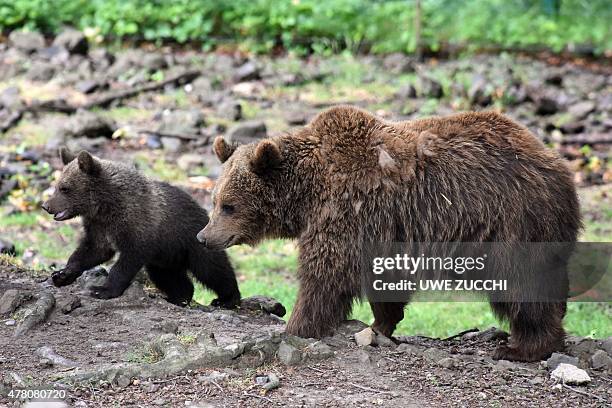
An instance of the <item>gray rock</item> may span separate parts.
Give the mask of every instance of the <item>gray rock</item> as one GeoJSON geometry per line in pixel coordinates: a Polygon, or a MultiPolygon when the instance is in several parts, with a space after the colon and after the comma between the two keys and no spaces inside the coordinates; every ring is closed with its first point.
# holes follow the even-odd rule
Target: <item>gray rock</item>
{"type": "Polygon", "coordinates": [[[462,341],[480,341],[487,342],[497,340],[506,340],[509,334],[502,330],[495,327],[491,327],[483,331],[471,332],[464,334],[461,338],[462,341]]]}
{"type": "MultiPolygon", "coordinates": [[[[0,254],[4,254],[12,256],[16,256],[16,250],[15,246],[12,242],[2,239],[0,239],[0,254]]],[[[1,184],[4,185],[4,183],[1,184]]]]}
{"type": "Polygon", "coordinates": [[[285,119],[289,125],[294,126],[298,126],[306,124],[307,120],[307,119],[306,115],[302,112],[296,111],[291,111],[285,115],[285,119]]]}
{"type": "Polygon", "coordinates": [[[412,355],[421,355],[423,354],[423,350],[419,347],[415,345],[406,343],[402,343],[397,347],[396,351],[398,352],[407,354],[412,355]]]}
{"type": "Polygon", "coordinates": [[[161,149],[162,147],[162,143],[159,136],[150,134],[146,136],[146,144],[147,148],[152,149],[161,149]]]}
{"type": "Polygon", "coordinates": [[[71,54],[75,54],[86,55],[88,51],[89,47],[88,41],[84,34],[77,30],[71,29],[67,29],[58,35],[53,42],[53,46],[61,47],[67,50],[71,54]]]}
{"type": "Polygon", "coordinates": [[[80,137],[67,140],[66,139],[64,144],[73,152],[77,152],[81,150],[94,151],[105,145],[109,140],[105,137],[99,137],[95,138],[85,137],[80,137]]]}
{"type": "Polygon", "coordinates": [[[576,339],[576,341],[571,343],[566,346],[566,350],[567,354],[577,357],[583,361],[588,361],[598,348],[597,342],[591,339],[585,338],[576,339]]]}
{"type": "Polygon", "coordinates": [[[63,299],[58,302],[59,309],[65,314],[69,314],[70,313],[81,306],[81,300],[79,296],[73,295],[71,295],[66,298],[63,299]]]}
{"type": "Polygon", "coordinates": [[[176,334],[179,330],[179,327],[177,323],[172,321],[165,321],[161,326],[161,331],[164,333],[176,334]]]}
{"type": "Polygon", "coordinates": [[[166,151],[174,153],[179,152],[182,148],[182,143],[180,139],[172,137],[161,137],[161,142],[163,147],[166,151]]]}
{"type": "Polygon", "coordinates": [[[167,67],[167,62],[163,55],[155,53],[149,53],[151,54],[146,54],[143,58],[141,63],[142,67],[147,69],[150,71],[155,71],[163,69],[167,67]]]}
{"type": "Polygon", "coordinates": [[[89,290],[94,286],[99,286],[105,283],[108,273],[105,268],[101,267],[96,267],[86,271],[78,278],[76,282],[79,287],[85,290],[89,290]]]}
{"type": "Polygon", "coordinates": [[[111,53],[105,48],[97,48],[89,52],[89,57],[95,70],[99,71],[106,70],[111,67],[115,60],[115,56],[111,53]]]}
{"type": "Polygon", "coordinates": [[[232,100],[228,100],[220,104],[217,111],[220,117],[234,121],[242,120],[242,106],[239,102],[232,100]]]}
{"type": "Polygon", "coordinates": [[[44,38],[41,34],[34,32],[16,31],[12,31],[9,36],[9,41],[12,46],[23,52],[27,53],[31,53],[37,50],[41,49],[45,47],[45,42],[44,38]]]}
{"type": "Polygon", "coordinates": [[[411,73],[415,72],[415,65],[414,60],[407,56],[402,53],[394,53],[386,56],[383,61],[383,65],[385,68],[387,70],[397,74],[404,73],[411,73]]]}
{"type": "Polygon", "coordinates": [[[498,360],[496,364],[493,366],[494,370],[499,371],[509,371],[517,369],[518,366],[514,363],[510,361],[506,360],[498,360]]]}
{"type": "Polygon", "coordinates": [[[7,289],[4,293],[0,298],[0,316],[7,316],[14,312],[23,302],[23,301],[27,299],[29,295],[17,289],[7,289]]]}
{"type": "Polygon", "coordinates": [[[6,327],[7,326],[14,326],[16,325],[16,321],[12,319],[10,319],[5,322],[6,327]]]}
{"type": "Polygon", "coordinates": [[[417,96],[417,91],[415,87],[411,84],[407,84],[402,86],[401,86],[395,94],[396,97],[400,99],[407,99],[416,98],[417,96]]]}
{"type": "Polygon", "coordinates": [[[79,109],[76,114],[71,117],[63,130],[67,136],[76,137],[81,137],[94,138],[103,137],[110,138],[117,128],[116,123],[110,119],[93,112],[81,109],[79,109]]]}
{"type": "Polygon", "coordinates": [[[568,113],[572,115],[576,120],[581,120],[585,118],[596,109],[596,104],[592,101],[582,101],[572,105],[568,109],[568,113]]]}
{"type": "Polygon", "coordinates": [[[604,340],[603,340],[601,345],[603,350],[605,350],[612,358],[612,336],[604,340]]]}
{"type": "Polygon", "coordinates": [[[47,346],[42,346],[36,350],[36,355],[46,360],[52,364],[49,364],[53,366],[76,367],[77,363],[64,357],[57,354],[51,347],[47,346]]]}
{"type": "Polygon", "coordinates": [[[21,93],[19,87],[15,86],[9,86],[3,90],[0,94],[0,104],[5,107],[11,109],[16,109],[20,108],[23,104],[21,98],[21,93]]]}
{"type": "Polygon", "coordinates": [[[319,360],[328,358],[333,356],[333,352],[330,347],[330,346],[325,343],[321,341],[317,341],[305,347],[304,351],[304,355],[310,360],[319,360]]]}
{"type": "Polygon", "coordinates": [[[53,64],[45,62],[40,62],[32,65],[26,74],[26,78],[33,81],[38,81],[43,82],[48,81],[53,78],[56,72],[56,68],[53,64]]]}
{"type": "Polygon", "coordinates": [[[598,350],[590,357],[590,364],[592,368],[597,369],[601,369],[612,370],[612,358],[608,355],[606,351],[602,350],[598,350]]]}
{"type": "Polygon", "coordinates": [[[428,360],[432,362],[436,363],[443,359],[450,357],[449,354],[445,351],[434,347],[426,349],[423,353],[423,356],[428,360]]]}
{"type": "Polygon", "coordinates": [[[191,110],[178,110],[163,114],[162,118],[162,122],[158,128],[159,133],[199,135],[200,128],[206,125],[203,113],[197,109],[193,109],[191,110]]]}
{"type": "Polygon", "coordinates": [[[468,91],[467,95],[469,100],[472,105],[487,106],[491,104],[492,100],[491,94],[488,88],[488,81],[483,75],[477,75],[472,79],[472,83],[468,91]]]}
{"type": "Polygon", "coordinates": [[[359,332],[354,334],[354,338],[357,345],[362,346],[376,345],[376,334],[371,327],[368,327],[359,332]]]}
{"type": "Polygon", "coordinates": [[[361,321],[357,320],[347,320],[342,322],[336,330],[337,335],[350,337],[351,341],[353,339],[353,335],[358,332],[368,327],[368,325],[361,321]]]}
{"type": "Polygon", "coordinates": [[[260,121],[248,121],[235,126],[229,130],[227,138],[229,142],[243,144],[247,144],[258,140],[267,137],[267,129],[264,122],[260,121]]]}
{"type": "Polygon", "coordinates": [[[590,383],[591,379],[586,371],[569,364],[561,363],[556,369],[551,372],[551,377],[555,380],[560,381],[565,384],[572,385],[580,385],[590,383]]]}
{"type": "Polygon", "coordinates": [[[267,313],[282,317],[286,314],[286,310],[284,306],[274,298],[263,296],[255,295],[241,300],[241,308],[255,310],[261,310],[267,313]]]}
{"type": "Polygon", "coordinates": [[[454,358],[450,357],[446,357],[436,362],[437,365],[444,368],[450,369],[457,366],[458,360],[454,358]]]}
{"type": "Polygon", "coordinates": [[[395,348],[397,345],[389,338],[381,334],[377,334],[376,337],[376,344],[382,347],[395,348]]]}
{"type": "Polygon", "coordinates": [[[302,353],[296,348],[289,344],[284,341],[282,341],[279,346],[278,353],[278,357],[281,362],[286,365],[294,365],[299,363],[302,359],[302,353]]]}
{"type": "Polygon", "coordinates": [[[187,153],[180,156],[177,160],[177,166],[184,171],[188,172],[198,167],[203,167],[205,163],[205,159],[202,155],[193,153],[187,153]]]}
{"type": "Polygon", "coordinates": [[[576,357],[569,356],[565,354],[559,353],[553,353],[550,358],[547,358],[546,365],[549,370],[553,370],[558,367],[562,363],[571,365],[578,366],[580,360],[576,357]]]}
{"type": "Polygon", "coordinates": [[[83,80],[85,81],[80,81],[76,83],[75,88],[78,91],[85,94],[89,94],[94,92],[103,87],[101,83],[95,80],[83,80]]]}
{"type": "MultiPolygon", "coordinates": [[[[17,188],[17,180],[9,180],[0,180],[0,201],[5,197],[10,194],[10,192],[17,188]]],[[[0,239],[0,252],[2,247],[6,247],[5,251],[8,251],[11,247],[12,244],[7,241],[2,242],[0,239]]],[[[14,252],[14,247],[13,250],[14,252]]]]}
{"type": "Polygon", "coordinates": [[[433,79],[426,77],[420,77],[418,83],[419,95],[423,97],[434,98],[438,99],[444,97],[444,92],[441,84],[433,79]]]}
{"type": "Polygon", "coordinates": [[[260,79],[260,71],[258,67],[254,63],[249,61],[239,67],[235,70],[234,77],[235,81],[238,82],[254,80],[260,79]]]}

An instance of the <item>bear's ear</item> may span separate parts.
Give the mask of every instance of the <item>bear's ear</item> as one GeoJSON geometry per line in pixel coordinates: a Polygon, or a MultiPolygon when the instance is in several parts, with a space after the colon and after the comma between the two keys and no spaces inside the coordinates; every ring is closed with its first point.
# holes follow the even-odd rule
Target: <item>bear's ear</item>
{"type": "Polygon", "coordinates": [[[67,148],[62,146],[59,150],[59,154],[62,161],[64,165],[66,165],[75,159],[75,155],[67,148]]]}
{"type": "Polygon", "coordinates": [[[233,144],[229,145],[221,135],[215,138],[213,145],[213,150],[221,162],[221,163],[225,163],[234,152],[237,146],[233,144]]]}
{"type": "Polygon", "coordinates": [[[87,174],[92,175],[96,175],[100,172],[101,168],[100,169],[100,164],[89,152],[85,151],[81,151],[78,155],[78,164],[81,171],[87,174]]]}
{"type": "Polygon", "coordinates": [[[282,160],[282,155],[279,146],[274,142],[270,140],[262,140],[256,147],[252,158],[250,162],[251,169],[255,174],[261,175],[272,169],[278,167],[282,160]]]}

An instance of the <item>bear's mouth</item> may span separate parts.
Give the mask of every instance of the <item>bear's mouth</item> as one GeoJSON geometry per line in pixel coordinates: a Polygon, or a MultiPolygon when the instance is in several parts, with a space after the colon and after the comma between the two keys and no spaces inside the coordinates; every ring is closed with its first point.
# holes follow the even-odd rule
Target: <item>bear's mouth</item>
{"type": "Polygon", "coordinates": [[[71,218],[71,216],[68,211],[69,210],[64,210],[55,214],[54,215],[54,220],[57,221],[63,221],[71,218]]]}
{"type": "Polygon", "coordinates": [[[239,236],[237,235],[233,235],[224,243],[223,247],[226,248],[228,248],[232,246],[237,244],[239,240],[239,236]]]}

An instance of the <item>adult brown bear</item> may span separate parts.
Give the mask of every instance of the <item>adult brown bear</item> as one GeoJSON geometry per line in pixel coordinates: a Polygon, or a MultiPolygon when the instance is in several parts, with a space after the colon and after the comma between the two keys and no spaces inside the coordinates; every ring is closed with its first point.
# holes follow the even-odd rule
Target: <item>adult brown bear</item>
{"type": "MultiPolygon", "coordinates": [[[[322,112],[310,124],[294,133],[238,147],[228,145],[221,137],[215,140],[214,149],[224,166],[213,195],[215,207],[210,221],[197,237],[209,247],[219,249],[238,244],[255,244],[263,238],[297,238],[300,252],[298,277],[300,282],[298,298],[287,328],[288,333],[304,337],[320,337],[328,334],[349,315],[353,302],[361,293],[360,256],[370,241],[441,242],[574,242],[581,227],[579,207],[572,175],[561,158],[537,140],[528,130],[502,115],[494,112],[465,113],[447,117],[390,123],[352,106],[338,106],[322,112]]],[[[521,302],[510,300],[490,302],[495,314],[510,321],[512,344],[496,349],[495,358],[531,361],[540,359],[563,347],[564,330],[561,323],[567,309],[565,299],[555,302],[521,302]]],[[[370,303],[375,317],[374,329],[389,337],[403,316],[404,302],[370,303]]]]}

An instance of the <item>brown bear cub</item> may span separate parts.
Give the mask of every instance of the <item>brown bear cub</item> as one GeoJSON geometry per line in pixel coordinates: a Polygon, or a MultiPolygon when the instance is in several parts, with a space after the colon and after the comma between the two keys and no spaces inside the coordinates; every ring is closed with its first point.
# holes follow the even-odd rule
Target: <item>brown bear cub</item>
{"type": "Polygon", "coordinates": [[[231,307],[239,303],[240,295],[234,271],[224,250],[209,250],[197,241],[196,234],[208,220],[207,213],[185,192],[169,184],[150,180],[129,166],[96,158],[84,150],[76,157],[64,147],[59,153],[65,166],[52,197],[43,204],[43,209],[54,216],[56,222],[82,216],[84,234],[76,250],[70,257],[65,269],[53,273],[52,280],[57,287],[71,284],[85,271],[109,260],[119,251],[119,257],[112,267],[105,284],[92,288],[92,296],[103,299],[115,298],[122,294],[142,267],[145,267],[151,280],[166,295],[169,302],[179,305],[187,305],[192,299],[194,288],[187,270],[206,287],[215,292],[218,298],[213,301],[214,305],[231,307]]]}
{"type": "MultiPolygon", "coordinates": [[[[214,207],[210,221],[197,237],[210,248],[221,249],[237,244],[255,244],[262,239],[271,237],[298,238],[300,292],[286,331],[302,337],[320,337],[330,334],[350,313],[354,299],[361,295],[361,257],[367,242],[574,242],[581,227],[578,202],[572,175],[561,158],[541,143],[525,128],[500,114],[492,112],[458,114],[454,116],[390,123],[354,107],[340,106],[322,112],[307,126],[293,133],[238,147],[229,145],[221,138],[215,139],[214,150],[225,166],[213,193],[214,207]]],[[[507,302],[490,301],[495,314],[510,321],[512,342],[496,349],[495,358],[530,361],[543,358],[564,346],[563,318],[566,310],[565,298],[554,302],[520,302],[509,298],[507,302]]],[[[370,302],[375,318],[373,329],[389,337],[403,317],[405,303],[370,302]]]]}

